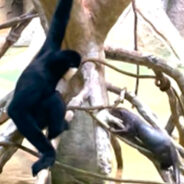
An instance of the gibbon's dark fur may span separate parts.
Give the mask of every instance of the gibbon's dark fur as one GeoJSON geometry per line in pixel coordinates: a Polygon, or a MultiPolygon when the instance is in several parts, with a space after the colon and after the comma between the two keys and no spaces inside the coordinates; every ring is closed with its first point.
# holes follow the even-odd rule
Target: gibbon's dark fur
{"type": "Polygon", "coordinates": [[[141,141],[143,147],[150,151],[158,161],[160,164],[161,169],[167,170],[171,165],[173,168],[173,175],[176,182],[176,184],[180,184],[180,180],[178,164],[178,157],[175,149],[172,142],[171,141],[167,136],[158,130],[147,124],[136,115],[133,113],[123,108],[115,108],[111,110],[110,109],[110,113],[116,117],[122,120],[125,127],[123,129],[114,124],[110,122],[108,123],[115,129],[113,133],[117,133],[120,136],[124,137],[130,140],[134,140],[137,139],[141,141]]]}
{"type": "Polygon", "coordinates": [[[72,5],[72,0],[59,0],[59,1],[52,19],[51,25],[45,42],[34,60],[22,73],[16,85],[14,96],[8,108],[8,115],[12,118],[21,134],[29,140],[38,150],[42,155],[40,159],[32,165],[32,172],[34,176],[41,170],[53,165],[56,157],[56,154],[54,149],[49,140],[52,139],[59,135],[60,133],[68,128],[67,122],[64,119],[66,109],[65,104],[60,95],[55,89],[58,82],[63,75],[72,67],[79,67],[81,59],[80,55],[76,51],[70,50],[62,50],[60,49],[65,33],[69,18],[72,5]],[[48,138],[43,134],[41,130],[47,127],[48,129],[48,138]]]}

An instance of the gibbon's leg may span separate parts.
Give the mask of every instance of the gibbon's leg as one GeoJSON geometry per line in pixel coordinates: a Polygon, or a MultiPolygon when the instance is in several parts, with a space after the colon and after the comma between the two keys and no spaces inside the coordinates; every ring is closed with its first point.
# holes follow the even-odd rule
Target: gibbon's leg
{"type": "Polygon", "coordinates": [[[22,105],[19,103],[15,103],[19,101],[17,96],[15,99],[17,100],[13,100],[8,109],[8,113],[15,123],[17,127],[21,134],[27,138],[29,142],[35,146],[42,155],[42,157],[34,164],[32,168],[33,176],[35,176],[40,170],[48,167],[53,165],[55,160],[56,154],[54,149],[47,137],[44,135],[38,125],[39,123],[34,118],[26,107],[26,105],[28,105],[29,100],[24,100],[24,104],[22,105]]]}
{"type": "Polygon", "coordinates": [[[66,111],[66,107],[64,102],[59,92],[57,91],[55,91],[51,96],[44,101],[44,110],[45,108],[47,112],[48,124],[48,138],[51,139],[55,138],[56,137],[65,130],[69,129],[68,128],[68,124],[64,119],[66,111]]]}

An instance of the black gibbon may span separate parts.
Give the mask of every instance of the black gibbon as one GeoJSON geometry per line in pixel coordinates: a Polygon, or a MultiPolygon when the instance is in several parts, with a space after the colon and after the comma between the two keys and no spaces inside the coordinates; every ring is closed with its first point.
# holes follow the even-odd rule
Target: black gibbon
{"type": "Polygon", "coordinates": [[[65,33],[69,18],[73,0],[59,0],[54,14],[51,23],[46,39],[42,47],[34,59],[22,73],[16,85],[14,96],[8,108],[8,114],[13,120],[21,134],[29,140],[38,150],[41,154],[41,158],[33,164],[32,169],[33,176],[37,175],[38,172],[43,169],[53,165],[56,157],[56,153],[50,142],[50,139],[54,138],[60,134],[60,133],[68,128],[67,122],[64,119],[66,109],[65,104],[60,95],[55,89],[58,82],[63,75],[72,67],[79,67],[81,59],[80,55],[75,50],[62,50],[60,49],[65,33]],[[47,127],[48,129],[48,138],[43,134],[41,130],[47,127]]]}

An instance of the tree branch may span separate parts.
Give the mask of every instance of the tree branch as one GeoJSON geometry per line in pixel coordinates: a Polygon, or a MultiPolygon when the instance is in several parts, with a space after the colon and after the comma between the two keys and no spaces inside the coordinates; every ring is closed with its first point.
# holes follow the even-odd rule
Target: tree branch
{"type": "Polygon", "coordinates": [[[102,64],[122,74],[132,77],[144,79],[155,79],[155,76],[153,75],[138,75],[128,72],[122,70],[106,62],[105,61],[105,60],[93,58],[87,58],[83,59],[85,61],[83,61],[81,66],[86,63],[88,62],[92,62],[98,64],[102,64]]]}
{"type": "MultiPolygon", "coordinates": [[[[23,136],[21,135],[20,134],[17,130],[16,126],[15,125],[12,121],[10,121],[7,126],[6,131],[1,132],[0,137],[0,141],[3,142],[7,141],[7,140],[11,142],[15,142],[19,144],[21,144],[23,139],[23,136]]],[[[8,147],[0,146],[0,174],[2,171],[4,166],[7,162],[17,150],[17,147],[8,147]]]]}
{"type": "Polygon", "coordinates": [[[32,0],[33,4],[39,15],[41,22],[41,24],[45,32],[46,35],[47,33],[49,28],[48,21],[46,17],[42,6],[41,5],[40,1],[36,0],[32,0]]]}
{"type": "Polygon", "coordinates": [[[30,10],[29,12],[18,17],[16,17],[12,19],[11,19],[4,23],[0,25],[0,29],[3,29],[8,28],[14,26],[16,26],[18,24],[24,22],[22,21],[30,20],[38,16],[38,15],[34,9],[30,10]]]}
{"type": "Polygon", "coordinates": [[[0,58],[4,55],[9,48],[18,40],[22,32],[25,28],[30,22],[32,20],[28,19],[26,20],[24,20],[19,24],[12,27],[10,32],[6,39],[5,43],[3,45],[0,50],[0,58]]]}
{"type": "Polygon", "coordinates": [[[107,48],[105,48],[106,56],[107,58],[121,61],[135,64],[139,64],[145,66],[154,70],[161,71],[165,73],[174,79],[177,83],[184,96],[184,82],[183,84],[184,78],[184,74],[179,70],[179,66],[183,66],[183,64],[182,63],[174,62],[168,62],[160,58],[158,58],[151,56],[144,56],[136,51],[132,52],[122,49],[116,49],[109,47],[107,48]]]}
{"type": "MultiPolygon", "coordinates": [[[[132,0],[132,7],[134,15],[134,50],[137,51],[138,51],[138,40],[137,33],[138,25],[137,27],[138,21],[138,20],[136,8],[136,1],[134,0],[132,0]]],[[[139,79],[137,76],[136,81],[135,94],[137,95],[138,93],[139,79]]],[[[140,68],[138,64],[137,65],[137,74],[138,76],[140,72],[140,68]]]]}
{"type": "Polygon", "coordinates": [[[9,118],[8,114],[7,113],[7,108],[11,100],[13,95],[13,91],[11,92],[4,97],[4,98],[0,100],[0,125],[7,121],[9,118]]]}
{"type": "Polygon", "coordinates": [[[20,144],[9,141],[0,141],[0,146],[7,147],[11,147],[9,146],[14,147],[15,147],[24,151],[31,154],[32,155],[38,157],[40,157],[40,154],[24,146],[20,144]]]}

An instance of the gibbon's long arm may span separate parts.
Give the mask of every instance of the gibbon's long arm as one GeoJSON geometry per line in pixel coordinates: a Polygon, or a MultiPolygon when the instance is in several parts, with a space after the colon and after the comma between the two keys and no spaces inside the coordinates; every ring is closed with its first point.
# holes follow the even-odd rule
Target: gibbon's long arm
{"type": "Polygon", "coordinates": [[[53,17],[51,21],[50,27],[48,32],[47,37],[42,48],[40,52],[41,53],[48,49],[49,48],[53,50],[55,50],[60,49],[61,45],[62,42],[64,37],[67,25],[69,20],[71,8],[72,8],[72,4],[73,0],[59,0],[58,5],[57,3],[56,9],[54,13],[53,17]]]}

